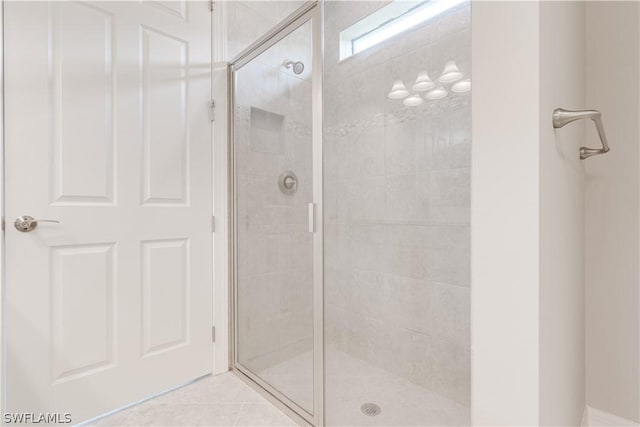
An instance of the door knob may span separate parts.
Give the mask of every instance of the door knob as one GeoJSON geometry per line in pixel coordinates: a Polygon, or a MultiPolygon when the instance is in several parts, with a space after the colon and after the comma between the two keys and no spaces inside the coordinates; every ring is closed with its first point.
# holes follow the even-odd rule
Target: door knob
{"type": "Polygon", "coordinates": [[[62,222],[58,220],[44,219],[36,219],[28,215],[24,215],[19,217],[15,220],[14,225],[17,230],[21,232],[28,232],[32,231],[37,227],[39,222],[45,222],[58,223],[62,222]]]}

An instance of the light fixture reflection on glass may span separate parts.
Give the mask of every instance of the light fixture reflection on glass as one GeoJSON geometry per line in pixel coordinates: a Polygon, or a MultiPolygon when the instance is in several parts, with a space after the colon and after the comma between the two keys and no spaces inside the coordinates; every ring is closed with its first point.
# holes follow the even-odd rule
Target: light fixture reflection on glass
{"type": "Polygon", "coordinates": [[[430,100],[436,100],[441,99],[447,96],[448,92],[443,88],[442,87],[438,87],[438,88],[432,90],[428,92],[427,91],[426,97],[430,100]]]}
{"type": "Polygon", "coordinates": [[[450,83],[458,80],[462,78],[463,74],[459,70],[455,62],[456,61],[451,60],[446,63],[442,74],[438,80],[444,83],[450,83]]]}
{"type": "Polygon", "coordinates": [[[467,92],[471,90],[471,80],[469,79],[464,79],[466,80],[462,80],[455,83],[451,86],[451,90],[454,92],[459,93],[467,92]]]}
{"type": "Polygon", "coordinates": [[[403,104],[406,106],[411,107],[420,105],[423,103],[423,99],[418,95],[413,95],[404,99],[403,104]]]}
{"type": "Polygon", "coordinates": [[[418,75],[415,83],[412,88],[415,91],[421,92],[422,91],[426,91],[435,87],[436,85],[431,79],[426,71],[421,71],[418,75]]]}
{"type": "Polygon", "coordinates": [[[406,88],[404,84],[401,80],[396,80],[393,85],[390,92],[389,91],[388,97],[391,99],[400,99],[405,98],[409,95],[409,91],[406,88]]]}

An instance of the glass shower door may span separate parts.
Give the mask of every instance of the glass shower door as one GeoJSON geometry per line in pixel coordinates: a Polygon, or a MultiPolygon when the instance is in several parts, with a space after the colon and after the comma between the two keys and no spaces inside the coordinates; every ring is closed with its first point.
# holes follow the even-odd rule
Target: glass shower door
{"type": "Polygon", "coordinates": [[[233,175],[235,203],[233,211],[234,233],[234,322],[235,344],[234,367],[299,413],[313,420],[314,408],[314,362],[314,302],[314,235],[309,215],[314,200],[313,151],[313,21],[310,13],[296,20],[232,64],[233,98],[233,175]]]}

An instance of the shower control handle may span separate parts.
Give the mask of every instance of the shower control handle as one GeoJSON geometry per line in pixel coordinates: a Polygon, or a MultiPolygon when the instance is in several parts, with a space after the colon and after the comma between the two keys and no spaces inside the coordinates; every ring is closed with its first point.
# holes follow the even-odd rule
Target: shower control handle
{"type": "Polygon", "coordinates": [[[283,184],[286,189],[290,190],[296,185],[296,181],[293,177],[289,176],[286,176],[284,179],[283,184]]]}
{"type": "Polygon", "coordinates": [[[296,174],[291,171],[285,171],[279,176],[278,181],[279,188],[282,193],[288,195],[292,195],[296,193],[298,184],[298,180],[296,174]]]}
{"type": "Polygon", "coordinates": [[[17,230],[21,232],[30,232],[37,228],[39,222],[59,223],[62,222],[58,220],[46,219],[36,219],[28,215],[24,215],[19,217],[15,220],[14,225],[17,230]]]}

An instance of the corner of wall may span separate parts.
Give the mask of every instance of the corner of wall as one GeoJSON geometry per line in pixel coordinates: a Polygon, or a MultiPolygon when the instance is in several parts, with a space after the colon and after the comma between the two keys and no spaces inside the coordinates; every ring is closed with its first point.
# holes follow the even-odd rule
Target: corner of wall
{"type": "Polygon", "coordinates": [[[639,426],[638,422],[634,422],[614,415],[588,406],[586,406],[584,410],[584,414],[581,426],[586,427],[628,427],[639,426]]]}
{"type": "Polygon", "coordinates": [[[539,349],[540,365],[540,425],[579,425],[585,406],[584,385],[584,336],[584,241],[584,164],[579,157],[579,148],[584,143],[585,121],[579,121],[555,131],[552,125],[552,113],[555,108],[585,109],[585,2],[548,1],[540,3],[540,249],[540,292],[539,299],[540,345],[539,349]]]}
{"type": "Polygon", "coordinates": [[[537,425],[539,420],[538,370],[539,210],[539,4],[535,2],[472,2],[472,73],[474,80],[472,108],[472,332],[472,425],[537,425]]]}

